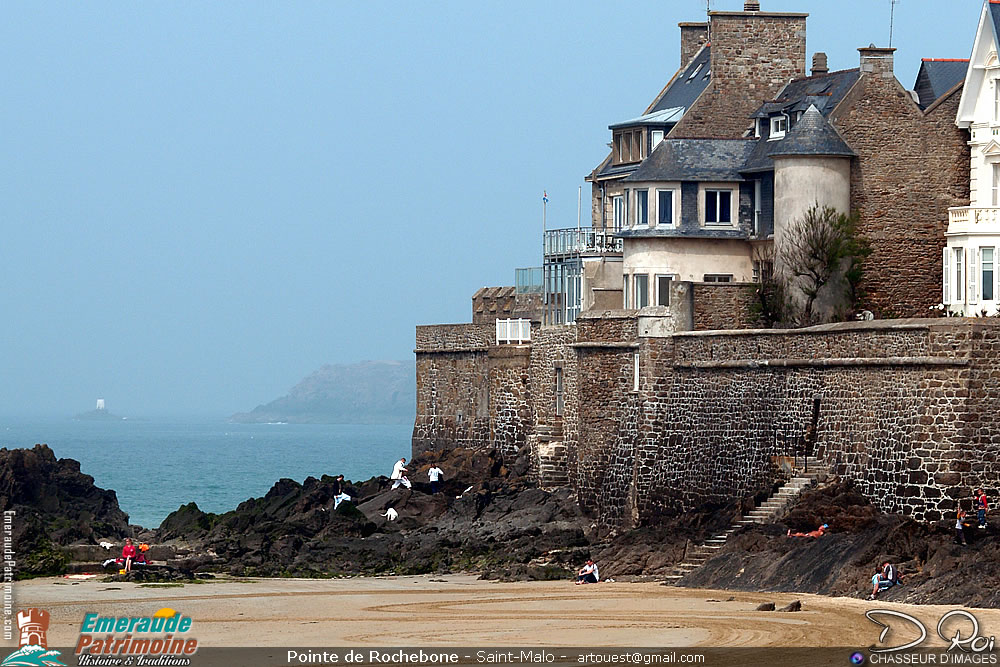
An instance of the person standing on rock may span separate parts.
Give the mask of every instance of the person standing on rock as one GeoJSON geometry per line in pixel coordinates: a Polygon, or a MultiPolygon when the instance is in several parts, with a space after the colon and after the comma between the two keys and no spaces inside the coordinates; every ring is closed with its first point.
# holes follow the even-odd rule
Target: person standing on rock
{"type": "Polygon", "coordinates": [[[975,503],[977,510],[978,525],[979,529],[984,529],[987,527],[986,514],[988,510],[988,502],[984,490],[981,488],[976,490],[975,503]]]}
{"type": "Polygon", "coordinates": [[[439,468],[437,464],[435,464],[428,472],[431,489],[431,494],[437,494],[440,489],[440,479],[443,475],[443,470],[439,468]]]}
{"type": "Polygon", "coordinates": [[[334,479],[333,486],[333,491],[334,509],[336,510],[343,501],[351,501],[351,496],[347,494],[344,485],[344,476],[341,474],[334,479]]]}
{"type": "Polygon", "coordinates": [[[393,490],[397,488],[402,484],[408,489],[411,489],[411,484],[405,475],[407,471],[405,465],[406,461],[405,457],[397,461],[392,471],[391,478],[394,482],[392,488],[393,490]]]}
{"type": "Polygon", "coordinates": [[[966,516],[966,512],[960,509],[957,513],[957,517],[955,527],[955,544],[967,545],[965,534],[964,536],[963,521],[966,516]]]}

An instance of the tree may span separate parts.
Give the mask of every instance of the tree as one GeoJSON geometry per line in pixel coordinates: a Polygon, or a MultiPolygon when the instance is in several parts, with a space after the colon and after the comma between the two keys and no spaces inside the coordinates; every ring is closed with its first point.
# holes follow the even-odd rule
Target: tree
{"type": "Polygon", "coordinates": [[[855,309],[861,297],[860,288],[864,261],[872,252],[866,240],[857,236],[858,214],[845,215],[828,206],[821,206],[817,203],[809,209],[801,219],[791,225],[782,238],[777,252],[780,269],[787,284],[789,312],[798,325],[809,325],[838,315],[842,316],[855,309]],[[816,307],[821,302],[830,316],[824,319],[816,307]]]}

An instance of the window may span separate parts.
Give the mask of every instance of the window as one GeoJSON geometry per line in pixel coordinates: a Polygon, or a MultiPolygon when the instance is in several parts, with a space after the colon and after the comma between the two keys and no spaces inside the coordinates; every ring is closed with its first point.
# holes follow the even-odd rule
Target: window
{"type": "Polygon", "coordinates": [[[629,277],[626,273],[623,277],[623,308],[627,309],[629,306],[628,300],[629,290],[629,277]]]}
{"type": "Polygon", "coordinates": [[[733,274],[705,274],[703,278],[703,282],[708,283],[731,283],[733,278],[733,274]]]}
{"type": "Polygon", "coordinates": [[[673,209],[673,190],[657,190],[657,225],[672,225],[674,220],[673,209]]]}
{"type": "Polygon", "coordinates": [[[1000,206],[1000,163],[995,163],[991,165],[992,173],[992,203],[991,205],[995,207],[1000,206]]]}
{"type": "Polygon", "coordinates": [[[632,134],[627,132],[624,136],[623,162],[631,162],[633,153],[632,140],[632,134]]]}
{"type": "Polygon", "coordinates": [[[636,190],[636,205],[637,209],[636,214],[636,225],[648,225],[648,190],[636,190]]]}
{"type": "Polygon", "coordinates": [[[563,368],[559,367],[555,367],[555,402],[555,414],[559,416],[563,415],[564,397],[564,391],[563,368]]]}
{"type": "Polygon", "coordinates": [[[656,275],[656,305],[661,306],[670,306],[670,286],[672,279],[672,275],[656,275]]]}
{"type": "Polygon", "coordinates": [[[633,353],[633,391],[638,392],[639,390],[639,373],[640,369],[639,362],[640,356],[638,352],[633,353]]]}
{"type": "Polygon", "coordinates": [[[648,274],[637,274],[633,277],[635,292],[634,307],[638,309],[649,305],[648,274]]]}
{"type": "Polygon", "coordinates": [[[664,136],[664,130],[652,130],[651,133],[650,150],[652,151],[663,140],[664,136]]]}
{"type": "Polygon", "coordinates": [[[732,225],[731,203],[733,190],[705,190],[705,223],[708,225],[732,225]]]}
{"type": "Polygon", "coordinates": [[[994,113],[993,118],[994,122],[1000,122],[1000,78],[993,80],[994,94],[994,113]]]}
{"type": "Polygon", "coordinates": [[[754,122],[754,134],[755,138],[760,138],[761,134],[761,130],[763,119],[757,118],[754,122]]]}
{"type": "Polygon", "coordinates": [[[782,115],[783,116],[777,116],[770,119],[770,132],[769,139],[778,139],[784,137],[787,130],[787,124],[788,120],[787,117],[782,115]]]}
{"type": "Polygon", "coordinates": [[[981,261],[981,279],[982,301],[990,301],[994,300],[994,247],[985,247],[980,249],[981,261]]]}
{"type": "Polygon", "coordinates": [[[954,286],[953,303],[963,303],[963,288],[964,284],[963,267],[964,248],[954,248],[954,286]]]}
{"type": "Polygon", "coordinates": [[[753,262],[753,282],[760,283],[768,281],[773,277],[773,262],[762,260],[753,262]]]}
{"type": "Polygon", "coordinates": [[[762,208],[762,203],[761,180],[757,178],[754,182],[754,208],[753,231],[755,236],[761,236],[763,230],[761,226],[762,208]]]}
{"type": "Polygon", "coordinates": [[[613,219],[614,231],[621,231],[625,224],[625,213],[623,196],[617,195],[612,197],[613,207],[613,219]]]}
{"type": "Polygon", "coordinates": [[[943,270],[942,291],[942,304],[951,304],[950,271],[950,266],[951,248],[945,247],[943,250],[942,266],[943,270]]]}
{"type": "Polygon", "coordinates": [[[623,138],[621,133],[616,133],[614,136],[614,152],[618,163],[621,163],[625,161],[624,152],[623,154],[624,147],[623,142],[623,138]]]}
{"type": "Polygon", "coordinates": [[[633,135],[634,146],[633,161],[637,161],[642,159],[645,157],[643,149],[643,132],[640,130],[636,130],[633,135]]]}

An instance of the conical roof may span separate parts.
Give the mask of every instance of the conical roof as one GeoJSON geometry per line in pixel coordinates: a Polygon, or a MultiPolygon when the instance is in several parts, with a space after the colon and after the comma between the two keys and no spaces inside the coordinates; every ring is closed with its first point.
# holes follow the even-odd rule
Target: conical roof
{"type": "Polygon", "coordinates": [[[827,122],[815,105],[811,105],[781,141],[777,142],[767,153],[769,157],[790,156],[837,156],[852,157],[856,156],[834,127],[827,122]]]}

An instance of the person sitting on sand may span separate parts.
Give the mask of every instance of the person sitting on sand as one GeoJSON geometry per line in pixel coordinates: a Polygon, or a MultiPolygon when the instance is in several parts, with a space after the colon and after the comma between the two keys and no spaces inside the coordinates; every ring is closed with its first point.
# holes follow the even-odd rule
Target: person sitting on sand
{"type": "Polygon", "coordinates": [[[579,570],[575,583],[578,584],[599,583],[599,574],[598,567],[592,559],[588,559],[585,566],[579,570]]]}
{"type": "Polygon", "coordinates": [[[817,538],[824,535],[828,525],[824,523],[818,529],[804,533],[798,532],[793,533],[790,528],[786,534],[789,537],[806,537],[817,538]]]}
{"type": "Polygon", "coordinates": [[[136,559],[137,554],[137,550],[131,538],[126,538],[125,547],[124,545],[121,558],[124,562],[124,568],[126,572],[130,572],[133,561],[136,559]]]}
{"type": "Polygon", "coordinates": [[[879,593],[893,586],[901,584],[901,578],[896,567],[892,565],[889,561],[884,561],[880,567],[876,568],[876,572],[872,579],[873,590],[868,599],[872,600],[876,599],[879,593]]]}

